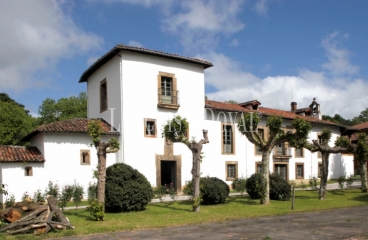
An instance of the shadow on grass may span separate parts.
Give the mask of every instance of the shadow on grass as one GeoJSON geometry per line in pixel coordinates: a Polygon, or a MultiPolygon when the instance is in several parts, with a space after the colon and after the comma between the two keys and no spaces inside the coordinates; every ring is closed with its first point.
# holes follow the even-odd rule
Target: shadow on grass
{"type": "Polygon", "coordinates": [[[358,196],[351,198],[351,200],[352,200],[360,202],[368,203],[368,195],[366,194],[358,196]]]}
{"type": "Polygon", "coordinates": [[[331,190],[327,192],[330,193],[333,195],[345,195],[344,190],[331,190]]]}
{"type": "Polygon", "coordinates": [[[64,211],[65,215],[68,216],[74,216],[79,218],[83,218],[85,220],[89,221],[93,221],[93,220],[89,215],[89,211],[88,213],[87,209],[80,209],[76,210],[70,210],[64,211]]]}
{"type": "Polygon", "coordinates": [[[245,197],[238,196],[236,197],[230,197],[226,199],[226,203],[236,203],[246,205],[260,205],[259,200],[260,199],[250,199],[249,196],[243,196],[245,197]]]}
{"type": "Polygon", "coordinates": [[[191,209],[192,204],[193,203],[189,200],[185,201],[170,202],[156,203],[151,204],[155,206],[155,207],[164,208],[168,208],[176,211],[191,212],[192,212],[192,207],[191,209]],[[189,207],[186,209],[175,207],[175,206],[176,204],[180,205],[185,205],[189,207]],[[177,203],[175,204],[173,203],[177,203]]]}

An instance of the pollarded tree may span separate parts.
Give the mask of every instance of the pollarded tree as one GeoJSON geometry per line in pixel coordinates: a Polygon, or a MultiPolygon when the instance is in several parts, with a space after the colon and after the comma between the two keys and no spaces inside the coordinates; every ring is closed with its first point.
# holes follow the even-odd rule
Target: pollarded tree
{"type": "Polygon", "coordinates": [[[303,147],[313,152],[321,152],[322,161],[321,178],[319,192],[319,199],[322,200],[326,199],[327,183],[328,174],[329,170],[329,157],[332,152],[333,154],[340,153],[352,153],[354,150],[354,146],[350,142],[349,138],[342,136],[340,136],[336,139],[334,148],[329,146],[329,142],[332,136],[331,130],[327,129],[323,129],[321,134],[319,136],[318,140],[312,140],[312,143],[305,142],[303,147]]]}
{"type": "Polygon", "coordinates": [[[368,191],[367,186],[367,168],[366,168],[368,157],[368,145],[366,133],[361,133],[357,135],[357,142],[354,155],[354,161],[357,161],[359,165],[359,171],[361,178],[361,188],[362,192],[366,192],[368,191]]]}
{"type": "Polygon", "coordinates": [[[163,128],[162,136],[169,140],[173,142],[179,142],[183,143],[191,150],[192,154],[192,169],[191,171],[192,175],[193,191],[192,189],[193,195],[193,212],[200,212],[200,186],[199,188],[200,182],[200,170],[201,156],[203,144],[209,143],[207,134],[207,130],[203,130],[203,139],[198,142],[193,138],[190,142],[186,136],[186,134],[188,127],[188,123],[186,119],[179,116],[175,116],[172,120],[168,120],[166,125],[163,128]]]}
{"type": "Polygon", "coordinates": [[[88,133],[91,137],[92,143],[95,147],[97,151],[98,162],[97,189],[97,199],[100,204],[105,205],[105,194],[106,172],[106,161],[107,153],[116,153],[119,149],[119,143],[116,139],[112,138],[107,143],[101,141],[101,134],[103,133],[101,120],[97,119],[95,120],[90,120],[88,124],[88,130],[87,128],[88,133]]]}
{"type": "Polygon", "coordinates": [[[278,144],[288,142],[292,146],[299,147],[306,139],[311,128],[311,124],[305,120],[297,117],[292,123],[293,131],[286,131],[282,130],[282,116],[268,116],[266,127],[267,126],[269,130],[268,138],[264,138],[257,129],[260,119],[256,113],[244,113],[239,120],[237,125],[240,132],[247,137],[248,140],[252,143],[262,152],[261,171],[263,178],[262,182],[263,186],[260,201],[261,204],[269,204],[269,168],[270,154],[273,148],[278,144]]]}

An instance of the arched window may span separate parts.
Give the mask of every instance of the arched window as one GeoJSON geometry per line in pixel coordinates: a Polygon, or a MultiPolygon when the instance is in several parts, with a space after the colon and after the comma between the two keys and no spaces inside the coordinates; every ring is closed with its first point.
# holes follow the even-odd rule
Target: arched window
{"type": "Polygon", "coordinates": [[[81,150],[80,153],[80,161],[81,165],[90,165],[90,151],[88,150],[81,150]]]}

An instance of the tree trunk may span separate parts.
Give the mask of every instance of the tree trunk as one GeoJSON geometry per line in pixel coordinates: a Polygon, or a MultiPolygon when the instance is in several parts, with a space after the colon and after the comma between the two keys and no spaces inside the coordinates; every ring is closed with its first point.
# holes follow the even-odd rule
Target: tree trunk
{"type": "Polygon", "coordinates": [[[200,210],[200,156],[202,147],[200,146],[195,146],[198,147],[190,150],[192,150],[193,160],[192,176],[193,192],[193,202],[194,200],[193,207],[193,212],[199,212],[200,210]]]}
{"type": "Polygon", "coordinates": [[[319,199],[321,200],[325,200],[326,198],[327,187],[327,183],[329,168],[329,157],[330,153],[326,152],[321,152],[322,158],[322,172],[320,184],[319,193],[319,199]]]}
{"type": "Polygon", "coordinates": [[[103,205],[104,208],[105,206],[105,193],[106,173],[106,148],[103,143],[100,143],[100,144],[97,149],[98,163],[98,173],[97,192],[97,198],[99,203],[103,205]]]}
{"type": "Polygon", "coordinates": [[[367,173],[366,162],[360,162],[359,164],[361,180],[361,188],[362,192],[366,192],[368,191],[367,186],[367,173]]]}
{"type": "Polygon", "coordinates": [[[260,204],[269,204],[269,166],[270,150],[266,151],[263,151],[262,156],[262,163],[261,172],[263,177],[263,181],[262,183],[264,187],[264,191],[261,195],[260,202],[260,204]]]}

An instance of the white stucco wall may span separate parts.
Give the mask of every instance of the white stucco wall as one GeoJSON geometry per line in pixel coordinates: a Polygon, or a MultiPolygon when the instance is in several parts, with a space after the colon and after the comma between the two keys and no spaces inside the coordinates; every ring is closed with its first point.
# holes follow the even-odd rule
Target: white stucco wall
{"type": "MultiPolygon", "coordinates": [[[[32,196],[39,188],[43,193],[49,181],[56,183],[61,187],[67,184],[72,184],[76,183],[82,185],[86,191],[89,183],[94,180],[92,178],[93,171],[97,165],[97,156],[95,148],[88,145],[91,143],[90,138],[87,134],[49,133],[40,133],[37,139],[44,139],[43,153],[46,160],[44,163],[1,163],[1,172],[3,183],[7,184],[8,189],[10,194],[14,194],[17,200],[20,200],[24,192],[28,191],[32,196]],[[90,165],[81,165],[80,160],[80,150],[90,150],[90,165]],[[24,168],[29,166],[33,168],[33,176],[25,176],[25,172],[24,168]]],[[[107,167],[115,163],[115,153],[107,154],[107,167]]],[[[103,136],[101,140],[105,141],[111,140],[111,136],[103,136]]]]}

